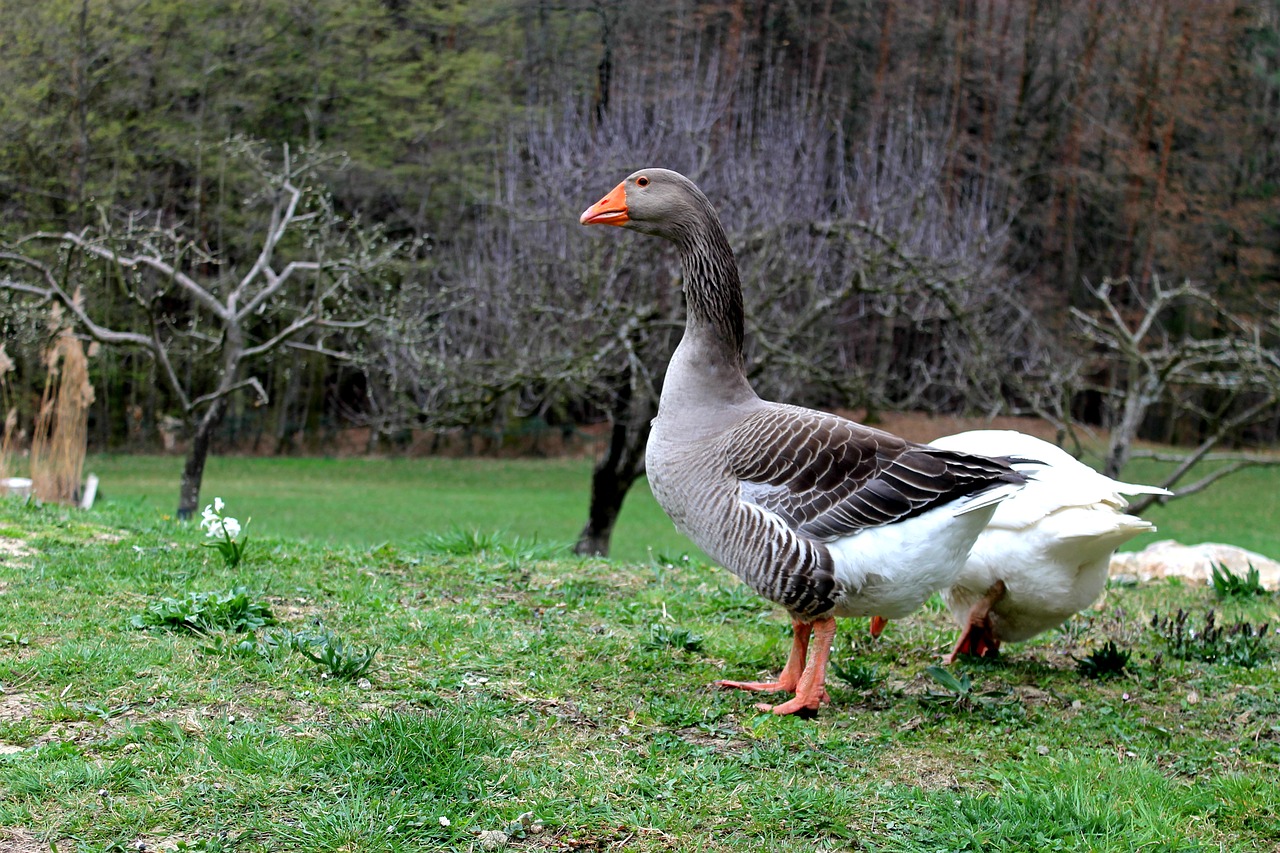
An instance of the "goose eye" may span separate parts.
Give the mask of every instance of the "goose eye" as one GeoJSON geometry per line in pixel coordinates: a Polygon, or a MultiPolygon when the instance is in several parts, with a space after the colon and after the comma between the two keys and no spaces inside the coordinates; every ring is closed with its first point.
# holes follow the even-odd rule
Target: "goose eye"
{"type": "Polygon", "coordinates": [[[637,186],[642,187],[646,187],[649,183],[649,179],[644,176],[640,176],[636,181],[637,186]]]}

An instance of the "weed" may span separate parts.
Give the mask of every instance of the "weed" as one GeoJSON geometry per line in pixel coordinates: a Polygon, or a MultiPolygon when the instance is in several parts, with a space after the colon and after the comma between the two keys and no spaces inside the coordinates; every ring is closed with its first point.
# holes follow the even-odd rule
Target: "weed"
{"type": "Polygon", "coordinates": [[[426,534],[415,542],[416,546],[430,554],[459,557],[482,557],[497,556],[504,557],[513,569],[519,561],[546,560],[565,556],[568,549],[563,543],[539,542],[536,537],[525,540],[517,536],[508,543],[500,532],[487,532],[459,527],[454,527],[445,532],[434,532],[426,534]]]}
{"type": "Polygon", "coordinates": [[[716,586],[704,594],[699,596],[698,613],[713,614],[724,618],[746,616],[769,612],[771,607],[767,601],[744,583],[736,583],[729,586],[716,586]]]}
{"type": "Polygon", "coordinates": [[[199,648],[202,653],[216,657],[256,657],[266,660],[273,660],[278,652],[295,648],[293,635],[285,628],[277,632],[265,632],[261,635],[254,633],[247,633],[230,635],[223,633],[211,635],[208,643],[199,648]]]}
{"type": "Polygon", "coordinates": [[[101,705],[93,703],[85,703],[84,708],[85,712],[93,718],[105,723],[116,717],[120,716],[128,711],[129,707],[127,704],[113,707],[105,707],[101,705]]]}
{"type": "Polygon", "coordinates": [[[1267,624],[1256,626],[1241,621],[1225,627],[1217,626],[1215,612],[1212,608],[1207,611],[1201,628],[1197,629],[1188,612],[1179,608],[1174,617],[1164,617],[1157,613],[1153,615],[1150,624],[1153,631],[1165,644],[1170,656],[1181,660],[1223,664],[1252,668],[1269,658],[1271,652],[1267,639],[1267,624]]]}
{"type": "Polygon", "coordinates": [[[321,667],[324,671],[324,677],[353,681],[365,676],[370,672],[377,654],[381,648],[376,646],[359,649],[349,645],[341,638],[329,631],[323,633],[308,635],[293,635],[292,643],[294,648],[305,657],[321,667]]]}
{"type": "Polygon", "coordinates": [[[483,533],[477,530],[456,527],[444,532],[433,532],[426,535],[420,540],[420,547],[428,553],[440,555],[459,556],[481,556],[489,552],[501,550],[502,544],[501,538],[497,532],[483,533]]]}
{"type": "Polygon", "coordinates": [[[1259,570],[1249,563],[1248,572],[1243,578],[1233,573],[1220,564],[1214,563],[1212,567],[1211,581],[1218,599],[1243,598],[1249,598],[1268,594],[1268,590],[1260,583],[1259,570]]]}
{"type": "Polygon", "coordinates": [[[659,624],[651,626],[649,638],[642,643],[643,649],[656,650],[669,647],[688,652],[697,652],[701,650],[703,638],[686,629],[672,628],[659,624]]]}
{"type": "Polygon", "coordinates": [[[938,684],[943,687],[945,692],[931,692],[922,697],[922,701],[931,702],[950,701],[957,706],[968,707],[978,706],[991,707],[995,705],[998,699],[1002,699],[1008,695],[1007,691],[988,691],[978,692],[969,675],[963,674],[958,677],[941,666],[933,665],[926,668],[925,672],[938,684]]]}
{"type": "Polygon", "coordinates": [[[1121,650],[1112,640],[1108,640],[1104,646],[1093,651],[1083,659],[1075,659],[1077,671],[1086,678],[1102,679],[1119,676],[1125,672],[1132,654],[1126,650],[1121,650]]]}
{"type": "Polygon", "coordinates": [[[650,558],[651,564],[657,567],[693,567],[705,565],[703,562],[695,558],[685,551],[674,556],[663,552],[653,553],[651,551],[650,558]]]}
{"type": "Polygon", "coordinates": [[[269,605],[264,601],[259,601],[246,587],[237,587],[227,592],[190,592],[180,598],[166,597],[149,604],[144,612],[131,617],[128,624],[137,629],[151,629],[184,630],[203,635],[220,629],[236,633],[249,632],[276,622],[269,605]]]}
{"type": "Polygon", "coordinates": [[[833,658],[828,662],[831,672],[855,690],[868,690],[881,680],[878,668],[863,661],[853,661],[846,666],[841,664],[833,658]]]}

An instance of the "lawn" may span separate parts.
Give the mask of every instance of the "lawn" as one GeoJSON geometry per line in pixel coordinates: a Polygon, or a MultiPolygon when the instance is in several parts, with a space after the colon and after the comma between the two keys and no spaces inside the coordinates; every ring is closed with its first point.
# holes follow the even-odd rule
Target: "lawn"
{"type": "MultiPolygon", "coordinates": [[[[862,620],[843,621],[833,656],[832,704],[811,721],[755,712],[755,697],[708,686],[718,678],[753,678],[781,667],[790,641],[787,621],[725,573],[694,558],[617,561],[570,558],[540,529],[493,523],[472,534],[467,516],[425,515],[404,537],[391,531],[394,503],[372,509],[353,496],[350,523],[388,525],[364,544],[298,539],[278,531],[280,507],[324,504],[325,525],[344,514],[318,487],[332,470],[304,464],[293,470],[291,498],[254,496],[253,469],[211,465],[209,496],[223,494],[233,515],[254,515],[244,561],[230,568],[194,527],[165,519],[168,501],[132,498],[108,475],[104,503],[88,513],[0,499],[0,848],[17,853],[51,850],[354,851],[509,850],[747,851],[820,850],[1268,850],[1280,848],[1280,640],[1275,596],[1218,599],[1212,589],[1171,583],[1111,588],[1102,606],[990,662],[966,662],[929,672],[954,635],[936,601],[871,641],[862,620]],[[1109,641],[1128,662],[1117,672],[1079,673],[1077,659],[1101,664],[1109,641]],[[1209,611],[1223,632],[1206,631],[1209,611]]],[[[429,470],[389,463],[365,469],[382,486],[429,470]]],[[[486,469],[493,484],[513,467],[486,469]]]]}
{"type": "MultiPolygon", "coordinates": [[[[253,534],[301,538],[320,543],[372,546],[387,542],[410,542],[427,534],[456,528],[504,533],[514,538],[572,544],[586,520],[592,463],[589,459],[301,458],[213,457],[208,461],[202,491],[204,504],[218,495],[232,503],[241,520],[251,516],[253,534]]],[[[176,507],[182,458],[161,456],[92,455],[85,468],[100,475],[102,497],[172,513],[176,507]]],[[[614,558],[647,561],[651,552],[691,552],[692,546],[676,532],[641,480],[628,497],[619,521],[613,547],[614,558]]]]}
{"type": "MultiPolygon", "coordinates": [[[[308,539],[312,542],[361,546],[411,542],[427,533],[459,528],[546,542],[572,543],[585,521],[592,461],[585,459],[527,460],[416,458],[260,458],[216,456],[208,461],[202,492],[204,504],[219,496],[230,501],[241,519],[252,517],[252,534],[308,539]]],[[[1190,544],[1206,541],[1228,542],[1280,560],[1280,468],[1256,468],[1239,473],[1200,494],[1155,507],[1145,514],[1158,524],[1159,532],[1134,539],[1124,550],[1137,550],[1156,540],[1171,538],[1190,544]]],[[[176,505],[182,458],[170,456],[96,455],[89,458],[85,468],[100,475],[102,498],[172,513],[176,505]]],[[[620,560],[645,561],[655,554],[702,554],[679,535],[653,499],[643,478],[627,498],[615,534],[612,556],[620,560]]],[[[1141,482],[1156,482],[1161,466],[1146,462],[1135,464],[1127,475],[1141,482]]]]}

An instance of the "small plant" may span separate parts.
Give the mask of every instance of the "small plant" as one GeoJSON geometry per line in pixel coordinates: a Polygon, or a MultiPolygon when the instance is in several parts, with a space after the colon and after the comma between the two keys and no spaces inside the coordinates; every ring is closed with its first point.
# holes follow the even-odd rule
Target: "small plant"
{"type": "Polygon", "coordinates": [[[672,628],[659,624],[651,625],[650,637],[641,644],[644,649],[657,650],[669,647],[688,652],[697,652],[701,650],[703,638],[685,629],[672,628]]]}
{"type": "Polygon", "coordinates": [[[288,651],[293,650],[296,644],[292,633],[286,627],[271,631],[228,635],[224,633],[211,635],[208,643],[199,648],[202,653],[217,657],[258,657],[264,660],[272,660],[281,650],[288,651]]]}
{"type": "Polygon", "coordinates": [[[861,661],[853,661],[847,666],[842,665],[833,658],[829,662],[829,666],[833,674],[854,689],[859,690],[868,690],[881,680],[877,667],[861,661]]]}
{"type": "Polygon", "coordinates": [[[131,617],[130,626],[139,629],[151,629],[184,630],[199,634],[206,634],[220,630],[238,633],[253,631],[276,622],[268,602],[258,600],[246,587],[238,587],[227,592],[191,592],[180,598],[166,597],[149,604],[144,612],[131,617]]]}
{"type": "Polygon", "coordinates": [[[700,613],[719,616],[723,619],[728,617],[749,616],[769,612],[768,602],[744,583],[735,583],[728,586],[716,586],[704,594],[699,594],[698,607],[700,613]]]}
{"type": "Polygon", "coordinates": [[[947,692],[943,693],[932,693],[928,695],[933,698],[945,698],[949,696],[955,699],[957,703],[961,703],[972,697],[973,691],[972,679],[966,673],[958,677],[941,666],[933,665],[926,669],[927,674],[947,692]]]}
{"type": "Polygon", "coordinates": [[[321,667],[324,671],[324,677],[353,681],[365,676],[370,672],[380,647],[372,647],[360,649],[347,645],[341,638],[329,631],[320,634],[307,636],[294,635],[292,640],[295,648],[305,657],[321,667]]]}
{"type": "Polygon", "coordinates": [[[1077,672],[1086,678],[1102,679],[1120,676],[1125,672],[1131,656],[1129,651],[1120,649],[1113,641],[1109,640],[1100,649],[1096,649],[1083,659],[1075,659],[1077,672]]]}
{"type": "Polygon", "coordinates": [[[455,527],[444,533],[434,532],[427,534],[421,541],[421,547],[428,553],[460,557],[481,556],[491,552],[501,551],[503,543],[500,535],[496,532],[484,533],[478,530],[455,527]]]}
{"type": "MultiPolygon", "coordinates": [[[[206,506],[202,514],[201,527],[206,530],[206,536],[217,541],[205,543],[205,547],[213,548],[219,551],[228,567],[233,568],[239,565],[247,545],[247,533],[243,539],[239,538],[244,529],[238,520],[232,517],[221,515],[226,503],[218,496],[211,505],[206,506]]],[[[251,519],[246,521],[245,528],[251,519]]]]}
{"type": "Polygon", "coordinates": [[[978,692],[970,677],[966,674],[957,677],[943,667],[935,665],[926,668],[926,673],[937,683],[944,688],[944,692],[931,692],[922,697],[922,701],[950,701],[957,706],[970,707],[976,705],[986,708],[990,708],[1007,695],[1007,691],[988,691],[978,692]]]}
{"type": "Polygon", "coordinates": [[[1256,626],[1241,621],[1225,627],[1216,625],[1216,615],[1213,609],[1207,611],[1201,628],[1197,629],[1188,612],[1179,609],[1174,617],[1164,617],[1154,614],[1150,624],[1152,629],[1165,643],[1170,656],[1182,660],[1225,664],[1252,668],[1268,658],[1271,652],[1268,642],[1268,624],[1256,626]]]}
{"type": "Polygon", "coordinates": [[[671,567],[683,567],[688,568],[704,565],[701,561],[696,559],[686,552],[675,555],[671,555],[666,553],[650,553],[651,564],[660,568],[671,567]]]}
{"type": "Polygon", "coordinates": [[[1249,564],[1247,573],[1243,578],[1235,574],[1219,563],[1213,563],[1211,581],[1218,599],[1221,600],[1233,598],[1249,598],[1268,594],[1268,590],[1261,584],[1259,572],[1253,565],[1249,564]]]}

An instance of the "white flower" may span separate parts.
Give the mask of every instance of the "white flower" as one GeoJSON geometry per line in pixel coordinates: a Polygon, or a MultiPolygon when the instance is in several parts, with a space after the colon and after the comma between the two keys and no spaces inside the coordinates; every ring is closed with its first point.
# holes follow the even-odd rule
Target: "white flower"
{"type": "Polygon", "coordinates": [[[441,826],[446,827],[450,826],[451,824],[450,820],[444,816],[439,817],[439,822],[441,826]]]}
{"type": "Polygon", "coordinates": [[[233,540],[237,538],[241,530],[241,526],[237,519],[230,517],[224,517],[221,522],[222,529],[227,537],[233,540]]]}
{"type": "Polygon", "coordinates": [[[207,535],[211,537],[218,535],[218,529],[221,523],[221,519],[210,505],[203,510],[200,526],[206,530],[207,535]]]}
{"type": "Polygon", "coordinates": [[[228,537],[233,540],[237,538],[242,528],[238,520],[232,517],[224,517],[220,514],[225,507],[224,500],[217,496],[211,505],[206,506],[202,513],[202,519],[200,526],[205,529],[207,538],[221,538],[228,537]]]}

